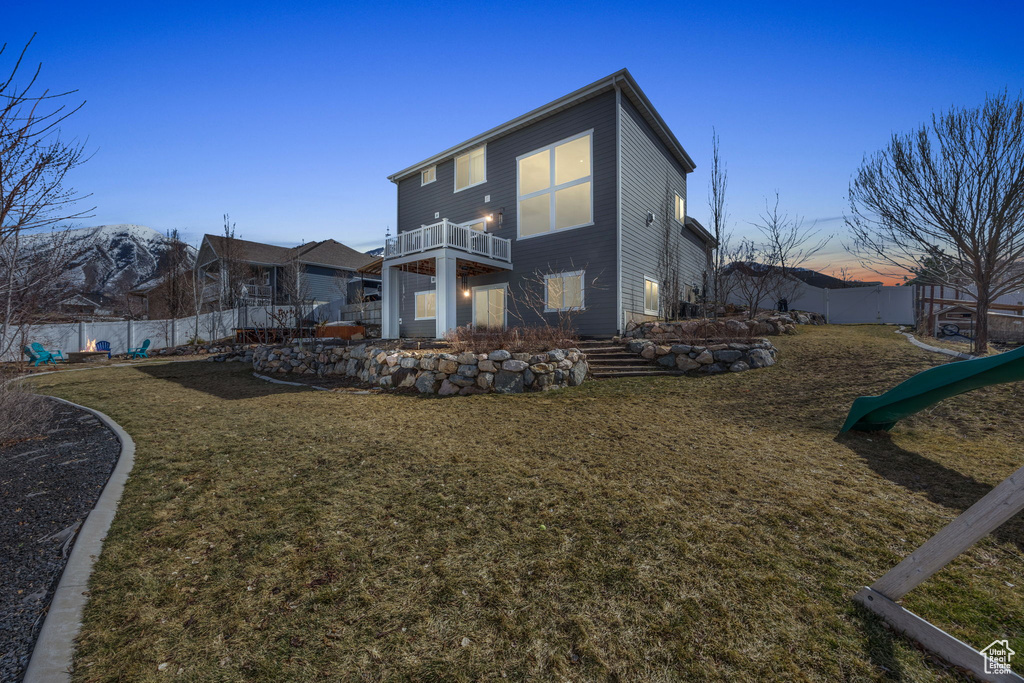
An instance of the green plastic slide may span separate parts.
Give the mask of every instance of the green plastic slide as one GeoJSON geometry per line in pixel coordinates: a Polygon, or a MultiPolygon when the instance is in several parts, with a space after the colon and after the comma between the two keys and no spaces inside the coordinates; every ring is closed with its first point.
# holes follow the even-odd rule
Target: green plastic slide
{"type": "Polygon", "coordinates": [[[944,399],[982,387],[1024,380],[1024,346],[1010,352],[969,360],[954,362],[928,369],[910,378],[882,395],[858,397],[854,402],[841,432],[852,430],[865,431],[889,430],[901,419],[918,412],[944,399]]]}

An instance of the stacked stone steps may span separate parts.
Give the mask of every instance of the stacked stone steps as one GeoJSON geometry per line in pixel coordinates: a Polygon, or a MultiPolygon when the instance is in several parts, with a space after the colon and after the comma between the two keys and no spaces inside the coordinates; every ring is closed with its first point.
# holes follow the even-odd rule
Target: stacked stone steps
{"type": "Polygon", "coordinates": [[[683,373],[675,370],[668,369],[652,361],[640,357],[625,350],[623,346],[604,340],[583,341],[579,345],[580,350],[587,354],[587,361],[590,367],[590,375],[597,379],[607,379],[631,377],[678,375],[683,373]]]}

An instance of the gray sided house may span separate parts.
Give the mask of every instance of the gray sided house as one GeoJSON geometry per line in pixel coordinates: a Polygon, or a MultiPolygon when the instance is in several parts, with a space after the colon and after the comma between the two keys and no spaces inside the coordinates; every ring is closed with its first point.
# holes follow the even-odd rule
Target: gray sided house
{"type": "Polygon", "coordinates": [[[696,166],[627,70],[622,70],[390,176],[398,189],[397,234],[386,243],[381,267],[384,337],[440,337],[457,326],[493,327],[540,324],[542,317],[554,323],[569,311],[581,336],[609,336],[622,331],[628,322],[654,318],[694,301],[705,280],[714,238],[686,213],[687,176],[696,166]]]}
{"type": "Polygon", "coordinates": [[[230,305],[238,304],[268,306],[293,304],[296,297],[317,306],[330,302],[343,304],[353,300],[365,291],[367,295],[379,294],[379,280],[357,272],[375,259],[371,256],[354,250],[334,240],[308,243],[291,248],[216,235],[205,234],[196,258],[196,271],[203,288],[203,301],[230,305]]]}

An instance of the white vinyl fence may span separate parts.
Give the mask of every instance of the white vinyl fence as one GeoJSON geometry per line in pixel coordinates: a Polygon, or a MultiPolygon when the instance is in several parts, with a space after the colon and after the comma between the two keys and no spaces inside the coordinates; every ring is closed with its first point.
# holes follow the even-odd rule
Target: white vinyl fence
{"type": "MultiPolygon", "coordinates": [[[[822,314],[828,322],[836,324],[880,323],[913,325],[915,321],[915,286],[874,286],[837,289],[823,289],[801,282],[796,285],[796,294],[788,302],[790,310],[803,310],[822,314]]],[[[776,304],[768,297],[760,303],[762,308],[770,308],[776,304]]],[[[734,293],[730,298],[731,303],[746,304],[734,293]]]]}
{"type": "Polygon", "coordinates": [[[123,353],[129,348],[141,346],[145,339],[149,339],[151,350],[183,344],[196,337],[208,341],[233,336],[239,316],[239,311],[229,310],[221,312],[213,312],[187,318],[167,320],[155,320],[80,322],[31,326],[23,336],[18,328],[13,331],[15,337],[24,337],[15,344],[6,358],[0,359],[7,361],[23,359],[22,345],[38,341],[49,350],[76,351],[84,349],[89,341],[109,341],[112,353],[123,353]]]}

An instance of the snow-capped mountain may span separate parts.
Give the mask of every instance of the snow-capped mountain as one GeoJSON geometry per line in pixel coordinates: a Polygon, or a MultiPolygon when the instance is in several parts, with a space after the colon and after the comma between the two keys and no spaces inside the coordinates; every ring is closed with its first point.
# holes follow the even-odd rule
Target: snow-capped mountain
{"type": "MultiPolygon", "coordinates": [[[[128,224],[117,224],[71,230],[66,233],[66,239],[84,252],[71,266],[73,277],[80,282],[80,292],[110,296],[137,286],[157,276],[162,260],[169,250],[171,242],[167,236],[147,226],[128,224]]],[[[41,248],[50,235],[41,234],[33,237],[40,242],[32,247],[41,248]]],[[[194,257],[196,251],[189,246],[189,256],[194,257]]]]}

